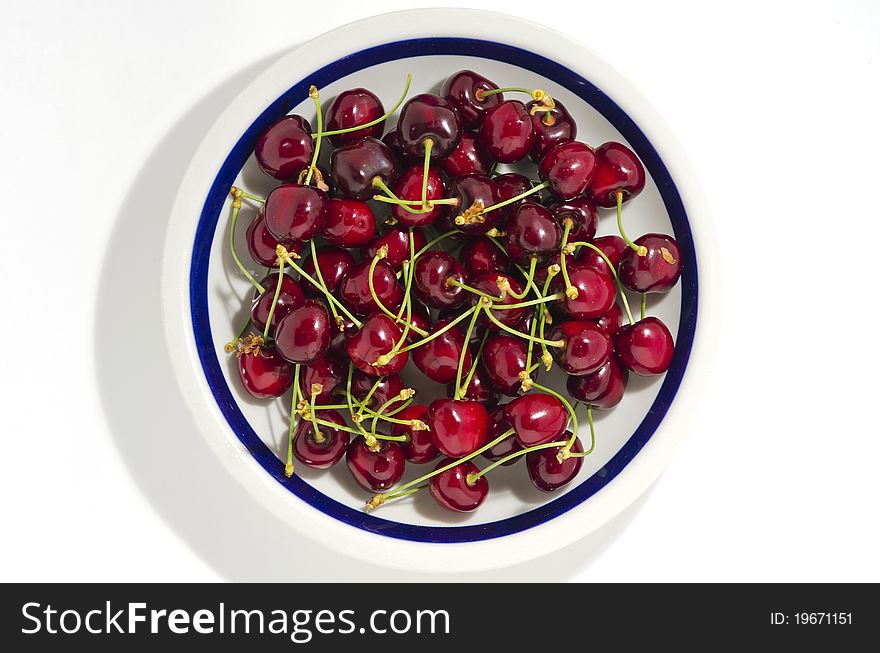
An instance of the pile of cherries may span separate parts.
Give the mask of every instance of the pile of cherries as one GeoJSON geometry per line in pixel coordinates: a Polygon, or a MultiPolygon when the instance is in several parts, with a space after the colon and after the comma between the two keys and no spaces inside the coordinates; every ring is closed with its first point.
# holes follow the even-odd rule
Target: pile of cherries
{"type": "Polygon", "coordinates": [[[474,71],[462,70],[445,80],[439,95],[424,93],[406,99],[411,81],[391,111],[368,89],[356,88],[339,94],[323,115],[317,88],[309,89],[317,111],[317,130],[301,115],[287,115],[268,127],[255,144],[255,158],[264,172],[281,182],[264,200],[233,186],[230,248],[240,270],[255,287],[250,318],[225,350],[236,353],[242,385],[255,397],[269,399],[292,393],[286,476],[293,474],[295,459],[306,467],[327,469],[344,459],[355,481],[370,494],[368,509],[427,488],[437,504],[454,511],[474,511],[488,496],[487,471],[525,459],[528,476],[537,489],[552,492],[573,480],[595,445],[592,409],[610,410],[622,400],[630,372],[646,376],[663,374],[672,362],[675,342],[661,319],[645,316],[646,295],[670,291],[681,275],[680,250],[671,235],[650,233],[630,241],[621,224],[621,206],[643,190],[646,174],[636,155],[622,143],[608,142],[594,148],[576,139],[577,126],[562,103],[540,90],[500,87],[474,71]],[[245,235],[252,260],[271,269],[258,281],[241,261],[235,248],[235,226],[243,199],[260,206],[245,235]],[[399,374],[410,359],[428,379],[446,388],[446,396],[423,406],[399,374]],[[596,237],[600,209],[616,209],[620,235],[596,237]],[[567,397],[537,380],[555,364],[567,373],[567,397]],[[586,449],[579,438],[577,408],[583,405],[589,422],[591,445],[586,449]],[[536,164],[538,180],[495,167],[520,162],[536,164]],[[435,466],[417,479],[400,485],[407,464],[435,466]],[[642,295],[640,320],[633,319],[624,288],[642,295]],[[318,165],[320,150],[333,145],[328,168],[318,165]],[[385,132],[386,120],[399,110],[396,128],[385,132]],[[505,95],[527,94],[530,100],[506,99],[505,95]]]}

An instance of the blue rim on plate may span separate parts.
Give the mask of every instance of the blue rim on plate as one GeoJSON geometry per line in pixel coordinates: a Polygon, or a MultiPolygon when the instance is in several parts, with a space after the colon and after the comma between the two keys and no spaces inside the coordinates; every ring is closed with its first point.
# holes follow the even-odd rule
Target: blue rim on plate
{"type": "Polygon", "coordinates": [[[191,313],[197,349],[209,387],[232,430],[267,473],[295,495],[326,514],[348,524],[378,534],[419,542],[452,543],[484,540],[516,533],[551,520],[585,501],[616,477],[650,439],[668,410],[681,383],[692,347],[697,319],[698,280],[696,257],[687,216],[679,192],[659,154],[635,122],[609,97],[582,76],[553,61],[526,50],[496,42],[465,38],[422,38],[389,43],[366,49],[335,61],[295,84],[273,103],[251,124],[229,153],[211,187],[197,225],[190,272],[191,313]],[[461,526],[419,526],[383,519],[330,498],[296,475],[287,479],[277,457],[262,441],[241,412],[223,374],[210,326],[208,304],[208,266],[214,234],[231,186],[250,155],[258,136],[274,121],[287,113],[307,96],[310,84],[323,87],[342,77],[374,65],[404,58],[435,55],[458,55],[473,56],[505,62],[535,72],[574,93],[603,115],[632,146],[656,183],[672,223],[683,264],[681,309],[675,356],[657,396],[648,413],[626,443],[604,467],[569,492],[527,512],[495,522],[461,526]]]}

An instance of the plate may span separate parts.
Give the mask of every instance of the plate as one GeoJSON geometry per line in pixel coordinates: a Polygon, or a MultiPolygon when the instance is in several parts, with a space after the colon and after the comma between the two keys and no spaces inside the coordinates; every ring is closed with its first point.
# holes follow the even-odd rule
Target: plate
{"type": "MultiPolygon", "coordinates": [[[[224,112],[195,154],[175,201],[164,252],[163,285],[166,330],[178,384],[205,441],[243,487],[292,528],[338,552],[380,564],[423,572],[482,570],[510,565],[548,554],[592,532],[631,504],[660,474],[684,436],[687,419],[709,377],[716,295],[713,268],[714,236],[703,196],[686,157],[650,103],[625,79],[586,47],[540,25],[502,15],[470,10],[430,9],[385,14],[338,28],[288,53],[252,82],[224,112]],[[222,348],[242,322],[250,287],[228,256],[229,187],[235,184],[263,196],[276,184],[257,168],[252,153],[256,138],[274,119],[291,112],[314,117],[308,86],[318,86],[325,105],[339,91],[356,86],[368,87],[390,105],[399,95],[407,73],[413,74],[412,92],[437,91],[444,77],[463,68],[475,69],[501,85],[540,88],[562,101],[576,120],[579,139],[595,145],[612,139],[627,143],[643,161],[649,178],[643,193],[624,208],[629,233],[672,232],[680,245],[684,272],[674,291],[650,302],[648,311],[664,320],[675,336],[677,354],[663,378],[632,377],[624,401],[614,410],[596,414],[597,444],[575,481],[559,493],[547,495],[533,490],[521,465],[496,470],[488,477],[492,489],[486,503],[471,515],[453,515],[440,510],[426,495],[393,502],[370,514],[363,510],[364,493],[355,486],[343,464],[323,474],[299,467],[291,479],[284,477],[282,460],[286,452],[288,401],[260,402],[250,397],[239,384],[234,360],[222,348]],[[491,39],[483,26],[492,24],[491,39]]],[[[242,210],[237,243],[246,255],[242,235],[253,207],[242,210]]],[[[614,220],[606,213],[600,221],[600,234],[613,232],[614,220]]],[[[417,386],[423,404],[435,389],[417,386]]]]}

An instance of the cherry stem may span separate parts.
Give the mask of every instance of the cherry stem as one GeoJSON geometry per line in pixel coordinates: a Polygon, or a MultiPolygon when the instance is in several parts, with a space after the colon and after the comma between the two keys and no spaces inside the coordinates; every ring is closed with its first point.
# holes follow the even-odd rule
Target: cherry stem
{"type": "Polygon", "coordinates": [[[563,298],[564,294],[562,292],[558,292],[551,295],[544,296],[537,299],[511,304],[505,304],[493,305],[493,310],[506,310],[527,307],[558,300],[563,298]]]}
{"type": "Polygon", "coordinates": [[[572,299],[576,298],[578,293],[577,289],[572,286],[568,273],[566,263],[566,254],[569,235],[574,223],[570,216],[563,219],[564,230],[560,254],[560,264],[565,284],[565,292],[568,297],[572,299]]]}
{"type": "MultiPolygon", "coordinates": [[[[363,428],[360,423],[360,419],[355,418],[355,412],[353,398],[351,391],[352,380],[354,368],[354,364],[350,362],[347,378],[346,393],[346,397],[351,419],[356,425],[365,439],[369,437],[369,434],[363,428]]],[[[364,405],[359,403],[359,411],[364,409],[364,405]]]]}
{"type": "Polygon", "coordinates": [[[401,319],[405,309],[406,315],[406,322],[399,341],[396,343],[392,351],[397,351],[403,346],[408,336],[411,327],[412,315],[412,282],[414,275],[414,267],[415,257],[413,233],[414,231],[413,227],[409,227],[408,236],[410,255],[409,261],[404,261],[403,266],[403,270],[405,281],[403,305],[397,315],[397,320],[401,319]]]}
{"type": "Polygon", "coordinates": [[[335,297],[325,288],[299,266],[296,263],[284,247],[279,244],[279,257],[286,261],[293,269],[323,293],[329,302],[336,305],[339,310],[358,328],[362,328],[362,323],[335,297]]]}
{"type": "Polygon", "coordinates": [[[249,316],[245,322],[243,326],[238,332],[235,338],[224,346],[224,351],[227,353],[232,353],[236,348],[239,342],[244,335],[247,330],[250,326],[252,322],[252,318],[249,316]]]}
{"type": "MultiPolygon", "coordinates": [[[[595,431],[592,415],[592,407],[590,404],[586,404],[588,424],[589,424],[591,437],[591,446],[587,451],[581,452],[569,453],[567,457],[584,457],[590,455],[594,450],[596,442],[595,431]]],[[[569,443],[569,447],[573,444],[573,440],[569,443]]]]}
{"type": "Polygon", "coordinates": [[[564,347],[564,341],[560,340],[553,341],[531,336],[528,335],[504,324],[494,316],[491,309],[487,309],[485,313],[494,324],[500,328],[523,339],[534,342],[541,343],[551,347],[558,348],[564,347]]]}
{"type": "MultiPolygon", "coordinates": [[[[374,279],[373,279],[375,268],[379,260],[383,259],[387,254],[387,246],[383,245],[373,258],[370,265],[368,279],[369,289],[372,297],[378,308],[389,317],[399,324],[404,323],[404,320],[399,318],[382,303],[375,290],[374,279]]],[[[406,321],[410,328],[423,337],[428,335],[427,332],[414,325],[409,321],[406,321]]]]}
{"type": "Polygon", "coordinates": [[[318,427],[317,412],[315,408],[315,401],[317,396],[322,390],[319,384],[317,385],[313,385],[310,389],[310,416],[313,428],[315,441],[319,443],[323,442],[325,440],[325,436],[320,431],[318,427]]]}
{"type": "MultiPolygon", "coordinates": [[[[460,400],[466,390],[461,387],[461,380],[463,367],[466,356],[469,350],[469,344],[471,336],[477,320],[483,308],[483,303],[481,302],[476,305],[474,310],[467,330],[463,342],[460,354],[456,376],[454,398],[456,400],[460,400]]],[[[476,366],[472,361],[472,367],[476,366]]]]}
{"type": "Polygon", "coordinates": [[[578,241],[570,244],[572,246],[584,246],[591,249],[601,256],[612,273],[616,283],[627,316],[631,324],[635,324],[624,289],[619,279],[617,271],[605,253],[599,248],[592,243],[582,241],[578,241]]]}
{"type": "Polygon", "coordinates": [[[378,174],[371,182],[373,187],[379,189],[386,194],[387,200],[382,200],[380,195],[375,195],[374,199],[385,202],[395,204],[399,206],[408,212],[414,214],[424,214],[433,210],[423,207],[416,209],[407,205],[410,201],[401,200],[385,183],[378,174]]]}
{"type": "Polygon", "coordinates": [[[240,189],[241,191],[241,197],[245,199],[251,200],[259,203],[264,204],[266,199],[249,193],[240,189]]]}
{"type": "MultiPolygon", "coordinates": [[[[527,371],[531,366],[532,362],[533,349],[535,344],[534,341],[530,341],[528,345],[526,363],[525,367],[527,371]]],[[[536,315],[531,321],[529,334],[530,338],[534,338],[537,322],[536,315]]],[[[526,376],[530,379],[530,372],[527,372],[526,376]]]]}
{"type": "Polygon", "coordinates": [[[516,299],[524,299],[529,293],[530,289],[533,285],[532,282],[536,268],[537,260],[535,257],[531,257],[529,269],[528,273],[525,276],[526,283],[525,284],[525,288],[522,293],[518,293],[508,286],[506,289],[507,293],[516,299]]]}
{"type": "Polygon", "coordinates": [[[474,294],[488,299],[492,301],[501,301],[504,297],[494,296],[457,280],[453,277],[449,277],[443,282],[448,286],[455,286],[474,294]]]}
{"type": "MultiPolygon", "coordinates": [[[[378,410],[374,413],[370,433],[375,438],[404,442],[408,439],[406,435],[398,436],[393,436],[376,433],[377,422],[387,408],[395,402],[399,401],[403,398],[399,395],[390,399],[381,405],[378,410]]],[[[404,420],[399,420],[399,421],[407,424],[412,423],[404,420]]]]}
{"type": "Polygon", "coordinates": [[[313,173],[316,168],[322,141],[323,120],[321,107],[318,90],[313,84],[309,90],[309,95],[313,100],[316,108],[317,118],[318,132],[311,163],[305,179],[305,186],[309,186],[313,173]]]}
{"type": "Polygon", "coordinates": [[[643,293],[641,298],[641,302],[640,319],[644,320],[646,313],[647,293],[643,293]]]}
{"type": "Polygon", "coordinates": [[[429,138],[424,140],[424,151],[423,178],[421,198],[422,198],[422,208],[428,208],[427,200],[428,178],[429,178],[430,162],[431,153],[434,143],[432,139],[429,138]]]}
{"type": "MultiPolygon", "coordinates": [[[[310,239],[310,248],[316,275],[322,290],[326,295],[329,292],[320,267],[315,244],[314,239],[310,239]]],[[[335,305],[331,302],[329,305],[335,322],[338,326],[341,322],[335,305]]]]}
{"type": "Polygon", "coordinates": [[[428,485],[424,485],[418,487],[412,488],[399,493],[397,492],[387,495],[383,495],[383,503],[388,501],[410,495],[425,489],[428,485]]]}
{"type": "Polygon", "coordinates": [[[280,258],[279,262],[278,275],[274,296],[271,304],[263,334],[263,338],[264,340],[268,339],[269,332],[271,327],[279,296],[281,291],[284,272],[284,259],[280,258]]]}
{"type": "Polygon", "coordinates": [[[416,253],[414,258],[417,259],[426,252],[432,247],[443,240],[451,236],[461,233],[457,230],[451,230],[440,235],[430,241],[422,248],[416,253]]]}
{"type": "Polygon", "coordinates": [[[474,306],[457,317],[433,333],[421,340],[410,344],[395,353],[401,353],[413,350],[423,345],[440,336],[464,320],[474,312],[477,310],[478,306],[474,306]]]}
{"type": "MultiPolygon", "coordinates": [[[[548,275],[545,281],[542,295],[546,295],[552,280],[558,272],[558,266],[552,264],[548,269],[548,275]]],[[[544,337],[545,325],[548,313],[546,309],[542,307],[540,316],[538,320],[539,326],[539,337],[543,339],[544,337]]],[[[542,363],[543,361],[546,367],[549,371],[552,357],[546,347],[546,346],[542,345],[542,363]]]]}
{"type": "Polygon", "coordinates": [[[408,74],[403,92],[396,104],[387,112],[382,116],[366,123],[347,128],[322,132],[320,128],[318,133],[311,134],[312,138],[316,138],[320,136],[329,136],[343,134],[369,128],[384,121],[396,112],[405,99],[410,87],[412,75],[408,74]]]}
{"type": "Polygon", "coordinates": [[[260,294],[264,293],[265,289],[252,275],[245,267],[237,254],[235,246],[235,236],[236,228],[239,212],[241,205],[242,190],[232,186],[230,191],[233,197],[230,230],[229,245],[232,256],[237,266],[244,275],[260,294]]]}
{"type": "MultiPolygon", "coordinates": [[[[374,195],[373,199],[380,202],[397,205],[407,209],[407,205],[422,205],[422,200],[406,200],[399,198],[380,195],[374,195]]],[[[430,212],[432,205],[451,205],[458,206],[459,202],[458,198],[443,198],[437,199],[429,200],[427,204],[427,210],[422,212],[430,212]]],[[[421,211],[412,211],[416,213],[421,211]]]]}
{"type": "Polygon", "coordinates": [[[568,400],[559,393],[552,389],[536,383],[532,383],[534,388],[546,393],[553,395],[563,403],[568,411],[573,425],[573,436],[566,446],[566,450],[570,449],[576,439],[579,427],[575,411],[568,400]]]}
{"type": "MultiPolygon", "coordinates": [[[[402,403],[402,405],[380,415],[375,411],[369,408],[361,406],[360,408],[367,417],[374,417],[378,415],[379,419],[395,424],[408,425],[412,425],[412,420],[406,420],[392,417],[411,404],[411,399],[402,403]]],[[[314,406],[316,410],[341,410],[347,408],[349,404],[322,404],[314,406]]]]}
{"type": "Polygon", "coordinates": [[[464,396],[475,373],[489,335],[489,331],[487,329],[482,337],[480,345],[476,354],[473,359],[473,362],[470,370],[462,386],[461,392],[461,396],[464,396]]]}
{"type": "Polygon", "coordinates": [[[366,408],[372,398],[373,395],[385,377],[383,376],[379,376],[363,399],[359,401],[355,399],[359,404],[358,413],[360,416],[366,408]]]}
{"type": "Polygon", "coordinates": [[[483,214],[507,206],[516,202],[549,186],[549,180],[535,186],[528,190],[513,197],[485,208],[480,212],[483,214]]]}
{"type": "Polygon", "coordinates": [[[292,476],[294,470],[293,457],[293,442],[295,426],[296,407],[298,402],[299,394],[299,386],[300,364],[294,365],[294,379],[293,383],[294,389],[292,393],[291,409],[289,427],[288,447],[287,456],[284,472],[286,477],[292,476]]]}
{"type": "Polygon", "coordinates": [[[637,252],[638,256],[645,256],[647,253],[647,248],[636,244],[630,240],[624,231],[622,223],[622,206],[623,192],[619,190],[615,192],[617,203],[617,222],[620,235],[627,245],[637,252]]]}
{"type": "Polygon", "coordinates": [[[545,443],[522,449],[508,455],[494,462],[478,472],[474,474],[469,474],[466,479],[467,485],[472,485],[481,477],[490,471],[506,463],[519,457],[535,451],[556,447],[561,447],[565,445],[567,441],[557,441],[555,442],[545,443]]]}

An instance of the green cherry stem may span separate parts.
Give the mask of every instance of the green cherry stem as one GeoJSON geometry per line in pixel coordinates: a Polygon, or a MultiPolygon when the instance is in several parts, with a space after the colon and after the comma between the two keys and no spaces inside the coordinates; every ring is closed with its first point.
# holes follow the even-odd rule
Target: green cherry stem
{"type": "Polygon", "coordinates": [[[239,269],[260,294],[265,292],[264,288],[251,274],[245,267],[237,254],[235,246],[235,235],[238,217],[241,204],[241,198],[243,195],[243,191],[233,186],[230,191],[233,198],[231,206],[232,208],[230,228],[229,245],[231,254],[236,264],[239,269]]]}
{"type": "Polygon", "coordinates": [[[423,184],[422,182],[421,204],[423,209],[428,208],[427,195],[429,173],[431,153],[434,143],[432,139],[426,138],[424,142],[423,184]]]}
{"type": "MultiPolygon", "coordinates": [[[[369,270],[368,281],[370,293],[374,301],[379,309],[398,324],[404,323],[404,320],[399,318],[382,303],[375,290],[374,278],[373,280],[375,268],[379,260],[384,259],[387,255],[387,246],[383,245],[372,259],[369,270]]],[[[422,336],[428,336],[427,332],[407,321],[409,328],[422,336]]]]}
{"type": "Polygon", "coordinates": [[[462,385],[461,392],[461,396],[465,395],[476,370],[490,332],[486,330],[482,337],[480,345],[476,354],[473,359],[473,362],[471,368],[462,385]]]}
{"type": "Polygon", "coordinates": [[[539,450],[564,446],[567,441],[556,441],[537,445],[527,448],[519,450],[496,461],[474,474],[469,474],[466,479],[467,485],[472,485],[481,477],[490,471],[520,456],[539,450]]]}
{"type": "Polygon", "coordinates": [[[299,394],[299,387],[300,365],[296,364],[294,367],[294,376],[292,397],[289,427],[288,447],[287,456],[284,472],[286,477],[291,477],[294,471],[293,454],[293,442],[295,426],[296,407],[298,402],[299,394]]]}
{"type": "Polygon", "coordinates": [[[544,344],[550,347],[559,348],[564,347],[564,341],[560,340],[552,341],[536,337],[532,337],[526,334],[504,324],[494,316],[491,309],[487,309],[485,313],[493,323],[501,329],[526,340],[544,344]]]}
{"type": "MultiPolygon", "coordinates": [[[[257,203],[264,204],[266,199],[249,193],[240,189],[241,191],[241,196],[242,198],[257,202],[257,203]]],[[[230,189],[233,190],[235,189],[230,189]]]]}
{"type": "Polygon", "coordinates": [[[539,304],[548,303],[560,299],[564,296],[562,292],[560,292],[553,294],[544,296],[537,299],[527,301],[513,304],[505,304],[493,305],[493,310],[504,310],[520,308],[538,305],[539,304]]]}
{"type": "Polygon", "coordinates": [[[628,246],[632,248],[640,256],[647,256],[647,247],[637,245],[632,241],[628,237],[624,231],[622,223],[622,203],[623,195],[622,191],[618,191],[615,193],[617,202],[617,221],[619,233],[628,246]]]}
{"type": "Polygon", "coordinates": [[[647,293],[643,293],[641,298],[641,302],[640,319],[644,320],[646,313],[647,293]]]}
{"type": "MultiPolygon", "coordinates": [[[[390,399],[381,405],[378,410],[374,413],[371,425],[370,434],[375,438],[401,442],[407,442],[407,435],[395,436],[380,434],[376,432],[377,425],[378,421],[388,407],[397,401],[404,400],[410,397],[409,393],[396,396],[390,399]]],[[[398,421],[409,425],[410,421],[401,420],[398,421]]]]}
{"type": "Polygon", "coordinates": [[[562,402],[568,411],[573,425],[573,435],[565,447],[566,451],[569,450],[574,443],[579,429],[577,417],[574,409],[569,401],[559,393],[552,389],[536,383],[532,383],[534,388],[554,396],[562,402]]]}
{"type": "Polygon", "coordinates": [[[335,304],[340,311],[358,328],[362,327],[362,322],[353,315],[348,310],[338,299],[310,275],[303,270],[294,260],[290,254],[283,245],[278,245],[277,252],[279,257],[286,261],[301,277],[309,281],[311,284],[322,292],[330,303],[335,304]]]}
{"type": "Polygon", "coordinates": [[[403,92],[396,104],[387,112],[382,116],[366,123],[342,129],[321,132],[320,127],[318,133],[311,134],[312,138],[316,138],[320,136],[329,136],[343,134],[369,128],[384,121],[396,112],[405,99],[410,87],[412,75],[408,74],[403,92]]]}
{"type": "MultiPolygon", "coordinates": [[[[587,412],[587,416],[591,437],[591,443],[590,447],[587,451],[581,452],[569,453],[567,457],[584,457],[590,455],[594,450],[596,442],[595,431],[592,416],[592,406],[586,403],[587,412]]],[[[569,446],[573,445],[573,439],[569,445],[569,446]]]]}
{"type": "MultiPolygon", "coordinates": [[[[392,417],[396,414],[411,404],[411,399],[403,403],[402,405],[380,415],[379,419],[395,424],[408,425],[412,425],[412,420],[406,420],[392,417]]],[[[323,404],[316,405],[315,409],[319,411],[322,410],[341,410],[347,408],[349,404],[323,404]]],[[[371,418],[377,416],[377,412],[369,408],[361,407],[366,417],[371,418]]]]}
{"type": "Polygon", "coordinates": [[[507,206],[516,202],[549,186],[549,181],[537,185],[526,191],[506,200],[492,205],[483,209],[480,213],[484,214],[491,211],[507,206]]]}
{"type": "MultiPolygon", "coordinates": [[[[428,484],[416,487],[400,492],[396,492],[388,495],[384,495],[382,501],[383,503],[393,499],[401,498],[418,492],[428,487],[428,484]]],[[[367,509],[369,510],[374,508],[378,506],[372,505],[368,501],[367,509]]]]}
{"type": "Polygon", "coordinates": [[[473,287],[469,285],[459,281],[453,277],[449,276],[444,283],[448,286],[456,286],[471,293],[490,300],[491,301],[500,301],[504,298],[500,296],[494,296],[473,287]]]}
{"type": "MultiPolygon", "coordinates": [[[[560,270],[559,265],[554,264],[548,267],[548,274],[544,284],[543,293],[545,296],[553,279],[560,270]]],[[[539,332],[539,337],[544,339],[545,326],[549,313],[543,306],[538,320],[539,332]]],[[[542,344],[542,361],[547,371],[551,370],[552,362],[552,356],[545,346],[542,344]]]]}
{"type": "Polygon", "coordinates": [[[319,443],[323,442],[325,438],[318,428],[318,422],[315,402],[317,397],[323,390],[322,384],[312,384],[310,391],[310,409],[309,413],[313,428],[315,441],[319,443]]]}
{"type": "MultiPolygon", "coordinates": [[[[374,195],[373,199],[380,202],[397,205],[406,208],[410,205],[415,205],[422,206],[422,200],[405,200],[400,198],[381,195],[374,195]]],[[[426,212],[430,211],[433,205],[449,205],[458,206],[459,202],[458,198],[442,198],[427,201],[426,211],[412,211],[413,213],[426,212]]]]}
{"type": "Polygon", "coordinates": [[[412,343],[401,349],[397,353],[401,353],[413,350],[423,345],[440,336],[464,320],[468,318],[471,314],[477,310],[478,306],[475,306],[450,321],[450,322],[421,340],[412,343]]]}
{"type": "MultiPolygon", "coordinates": [[[[314,238],[309,241],[313,264],[314,264],[315,272],[321,288],[325,295],[329,292],[317,259],[317,253],[314,238]]],[[[331,301],[329,305],[335,322],[340,329],[343,330],[344,326],[335,306],[331,301]]]]}
{"type": "MultiPolygon", "coordinates": [[[[456,400],[460,400],[465,392],[466,388],[463,389],[461,385],[462,371],[466,355],[469,350],[469,344],[471,336],[477,320],[485,303],[490,303],[482,298],[474,310],[467,330],[463,342],[460,354],[456,375],[454,398],[456,400]]],[[[472,367],[476,366],[472,362],[472,367]]]]}
{"type": "Polygon", "coordinates": [[[238,332],[236,336],[233,340],[229,342],[224,345],[224,351],[227,353],[232,353],[236,348],[239,342],[244,335],[247,330],[250,326],[252,322],[252,318],[249,316],[245,322],[243,326],[238,332]]]}
{"type": "Polygon", "coordinates": [[[599,248],[592,243],[584,241],[578,241],[573,243],[569,243],[568,247],[584,246],[591,249],[601,256],[612,273],[616,283],[627,316],[631,324],[635,324],[624,289],[620,281],[617,271],[605,253],[599,248]]]}
{"type": "Polygon", "coordinates": [[[280,294],[281,291],[284,272],[284,258],[279,258],[278,278],[272,304],[271,304],[263,334],[264,341],[267,340],[280,294]]]}
{"type": "Polygon", "coordinates": [[[566,255],[571,249],[567,247],[569,235],[574,223],[570,216],[563,219],[564,230],[560,254],[560,265],[565,285],[565,295],[571,299],[576,299],[578,295],[578,291],[571,283],[568,273],[566,263],[566,255]]]}
{"type": "Polygon", "coordinates": [[[322,141],[323,120],[321,107],[318,90],[313,84],[309,90],[309,95],[313,100],[316,108],[318,132],[316,138],[312,160],[308,172],[306,176],[304,185],[309,187],[313,173],[316,168],[322,141]]]}
{"type": "Polygon", "coordinates": [[[401,200],[385,183],[378,174],[371,182],[373,187],[380,189],[386,196],[384,200],[381,195],[374,195],[373,199],[379,201],[394,204],[399,206],[408,212],[414,214],[421,214],[429,212],[431,209],[425,207],[415,208],[408,206],[409,201],[401,200]]]}
{"type": "MultiPolygon", "coordinates": [[[[353,363],[349,362],[349,367],[346,386],[346,398],[350,416],[352,421],[358,428],[361,434],[367,439],[369,435],[361,425],[361,415],[359,411],[356,416],[351,388],[354,368],[353,363]]],[[[363,405],[358,403],[359,410],[363,409],[363,405]]],[[[378,380],[374,385],[378,384],[378,380]]]]}
{"type": "Polygon", "coordinates": [[[445,239],[461,232],[457,230],[452,230],[441,234],[430,241],[415,254],[414,259],[418,259],[420,256],[428,251],[434,246],[445,239]]]}
{"type": "MultiPolygon", "coordinates": [[[[505,277],[499,277],[498,283],[503,292],[506,292],[516,299],[524,299],[529,293],[533,285],[534,274],[536,269],[537,261],[536,257],[531,257],[528,272],[525,276],[525,288],[522,293],[518,293],[513,290],[505,277]]],[[[511,304],[507,306],[510,308],[511,304]]]]}

